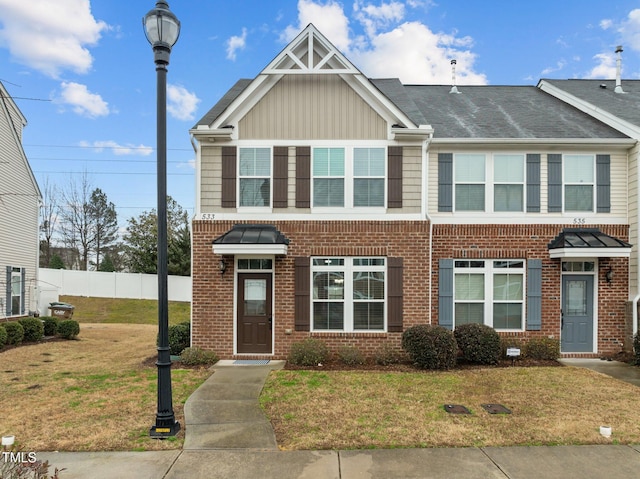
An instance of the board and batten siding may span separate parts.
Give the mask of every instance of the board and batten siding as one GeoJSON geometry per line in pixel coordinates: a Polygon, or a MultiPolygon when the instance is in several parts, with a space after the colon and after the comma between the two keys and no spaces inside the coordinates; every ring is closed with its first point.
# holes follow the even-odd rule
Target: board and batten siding
{"type": "Polygon", "coordinates": [[[20,141],[23,125],[21,115],[6,101],[0,108],[0,179],[0,250],[0,269],[3,273],[0,277],[0,298],[3,304],[0,310],[0,317],[5,315],[4,295],[6,288],[6,278],[4,274],[7,266],[26,269],[25,307],[28,311],[32,306],[32,297],[36,284],[38,265],[39,233],[38,229],[39,219],[39,193],[24,157],[20,141]]]}
{"type": "MultiPolygon", "coordinates": [[[[530,222],[540,223],[545,216],[563,216],[570,218],[581,216],[588,217],[587,220],[595,215],[606,215],[611,218],[619,218],[620,222],[627,222],[627,188],[631,186],[627,180],[627,152],[616,150],[610,152],[602,151],[589,151],[567,148],[560,151],[554,146],[554,153],[569,154],[610,154],[610,203],[611,207],[609,213],[548,213],[548,163],[547,158],[550,150],[537,150],[529,149],[521,151],[508,150],[511,152],[525,154],[531,153],[540,154],[540,212],[523,213],[528,220],[523,222],[530,222]]],[[[456,214],[438,212],[438,153],[454,153],[459,152],[448,147],[432,148],[429,154],[429,175],[428,206],[430,215],[437,216],[449,216],[456,214]]],[[[484,154],[488,157],[494,153],[501,153],[505,150],[492,149],[479,149],[459,151],[463,153],[471,152],[484,154]]],[[[499,221],[500,217],[497,213],[495,218],[499,221]]],[[[488,177],[486,181],[492,181],[488,177]]]]}
{"type": "Polygon", "coordinates": [[[337,75],[306,75],[302,74],[285,76],[238,122],[238,133],[241,140],[253,139],[294,140],[357,140],[376,139],[383,140],[387,138],[387,122],[341,78],[337,75]]]}
{"type": "Polygon", "coordinates": [[[200,165],[201,172],[200,179],[200,206],[201,212],[209,212],[220,211],[221,206],[222,178],[222,148],[219,146],[210,146],[205,144],[201,146],[200,165]]]}

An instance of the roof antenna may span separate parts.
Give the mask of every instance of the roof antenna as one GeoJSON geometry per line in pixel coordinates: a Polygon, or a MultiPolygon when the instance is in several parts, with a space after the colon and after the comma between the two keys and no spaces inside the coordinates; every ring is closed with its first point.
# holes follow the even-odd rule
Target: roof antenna
{"type": "Polygon", "coordinates": [[[457,63],[458,62],[454,59],[451,60],[452,76],[452,87],[450,91],[448,92],[451,94],[460,94],[460,93],[457,88],[456,84],[456,80],[455,67],[457,63]]]}
{"type": "Polygon", "coordinates": [[[624,51],[621,45],[616,47],[615,53],[617,54],[616,65],[616,85],[614,91],[616,93],[625,93],[622,88],[621,83],[621,53],[624,51]]]}

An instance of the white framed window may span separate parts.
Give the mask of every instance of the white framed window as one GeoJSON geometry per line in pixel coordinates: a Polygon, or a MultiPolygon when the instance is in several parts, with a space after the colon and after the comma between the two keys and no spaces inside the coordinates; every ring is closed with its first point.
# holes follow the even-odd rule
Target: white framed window
{"type": "Polygon", "coordinates": [[[311,259],[312,309],[312,331],[341,331],[345,332],[362,331],[386,331],[386,325],[386,280],[386,258],[372,257],[315,257],[311,259]]]}
{"type": "Polygon", "coordinates": [[[313,148],[313,206],[318,207],[345,207],[345,148],[313,148]]]}
{"type": "Polygon", "coordinates": [[[474,323],[485,324],[499,330],[524,330],[524,322],[525,260],[455,260],[454,265],[454,328],[463,324],[474,323]]]}
{"type": "Polygon", "coordinates": [[[524,211],[524,193],[525,171],[525,155],[521,154],[497,154],[493,156],[493,184],[494,196],[493,207],[495,212],[520,212],[524,211]]]}
{"type": "Polygon", "coordinates": [[[484,154],[456,154],[454,162],[455,202],[455,207],[456,211],[485,211],[485,194],[486,162],[484,154]]]}
{"type": "Polygon", "coordinates": [[[354,148],[353,158],[354,172],[353,203],[354,207],[381,207],[385,206],[385,148],[354,148]]]}
{"type": "Polygon", "coordinates": [[[23,314],[22,308],[23,300],[22,296],[23,292],[23,275],[22,268],[13,267],[11,269],[10,294],[11,301],[10,306],[10,315],[19,315],[23,314]]]}
{"type": "Polygon", "coordinates": [[[239,148],[239,172],[238,176],[239,188],[239,207],[267,207],[271,206],[271,148],[239,148]]]}
{"type": "Polygon", "coordinates": [[[564,210],[568,212],[593,212],[595,203],[595,156],[587,154],[569,154],[563,155],[564,195],[564,210]]]}

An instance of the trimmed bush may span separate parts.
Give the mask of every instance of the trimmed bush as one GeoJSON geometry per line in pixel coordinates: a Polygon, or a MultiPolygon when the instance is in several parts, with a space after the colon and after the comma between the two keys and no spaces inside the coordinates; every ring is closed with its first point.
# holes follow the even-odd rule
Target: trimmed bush
{"type": "Polygon", "coordinates": [[[24,336],[24,328],[19,322],[15,321],[11,321],[4,324],[5,329],[7,334],[7,338],[6,345],[18,345],[22,343],[24,336]]]}
{"type": "Polygon", "coordinates": [[[633,364],[640,366],[640,333],[636,333],[636,334],[633,339],[633,345],[635,357],[635,363],[633,364]]]}
{"type": "Polygon", "coordinates": [[[24,332],[24,336],[23,340],[27,342],[36,342],[41,341],[44,336],[44,326],[42,322],[39,318],[31,317],[27,317],[25,318],[20,318],[19,323],[23,326],[24,332]]]}
{"type": "Polygon", "coordinates": [[[462,352],[462,356],[466,361],[479,364],[497,364],[501,356],[501,349],[500,336],[493,328],[483,324],[471,323],[456,327],[454,334],[458,347],[462,352]]]}
{"type": "Polygon", "coordinates": [[[457,347],[456,341],[453,332],[439,325],[418,325],[409,328],[402,334],[402,346],[416,366],[425,369],[451,369],[456,365],[457,347]]]}
{"type": "Polygon", "coordinates": [[[190,322],[183,322],[176,325],[169,326],[168,331],[170,354],[173,355],[180,355],[184,349],[190,346],[190,322]]]}
{"type": "Polygon", "coordinates": [[[557,360],[560,356],[560,340],[544,337],[540,337],[538,338],[531,338],[526,345],[526,357],[530,359],[545,360],[557,360]]]}
{"type": "Polygon", "coordinates": [[[202,349],[198,347],[187,347],[182,350],[180,359],[180,363],[190,366],[199,365],[210,365],[218,361],[218,358],[215,352],[211,351],[207,351],[202,349]]]}
{"type": "Polygon", "coordinates": [[[43,321],[44,329],[44,336],[55,336],[57,332],[57,329],[59,321],[58,318],[50,316],[46,316],[39,318],[43,321]]]}
{"type": "Polygon", "coordinates": [[[317,366],[326,362],[329,356],[329,351],[326,344],[320,340],[312,338],[308,338],[303,341],[298,343],[293,343],[287,360],[294,365],[307,366],[317,366]]]}
{"type": "Polygon", "coordinates": [[[68,320],[63,320],[58,323],[57,335],[65,339],[71,340],[76,338],[80,331],[79,323],[75,320],[67,319],[68,320]]]}
{"type": "Polygon", "coordinates": [[[5,330],[4,326],[0,325],[0,349],[2,349],[7,343],[7,337],[8,337],[6,329],[5,330]]]}
{"type": "Polygon", "coordinates": [[[365,358],[364,356],[357,347],[350,345],[344,345],[339,348],[337,354],[338,358],[340,362],[346,365],[361,365],[365,363],[365,358]]]}

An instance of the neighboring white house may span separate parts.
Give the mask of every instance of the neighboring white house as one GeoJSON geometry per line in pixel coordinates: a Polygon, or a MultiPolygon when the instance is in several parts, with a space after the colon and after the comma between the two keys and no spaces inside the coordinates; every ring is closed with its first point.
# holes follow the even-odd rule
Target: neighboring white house
{"type": "Polygon", "coordinates": [[[22,133],[27,120],[0,81],[0,312],[0,318],[25,316],[37,308],[37,283],[39,256],[39,210],[42,199],[41,193],[22,146],[22,133]]]}

